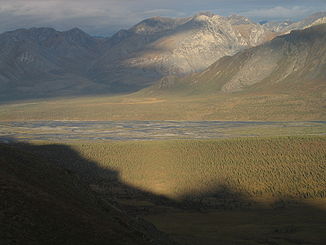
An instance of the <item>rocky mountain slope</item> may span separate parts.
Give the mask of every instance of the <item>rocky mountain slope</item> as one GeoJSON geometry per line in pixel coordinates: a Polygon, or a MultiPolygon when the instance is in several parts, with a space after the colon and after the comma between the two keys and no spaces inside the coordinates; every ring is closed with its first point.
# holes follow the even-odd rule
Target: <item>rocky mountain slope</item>
{"type": "Polygon", "coordinates": [[[184,91],[188,93],[201,92],[207,93],[216,92],[223,92],[227,93],[243,91],[272,91],[276,89],[281,93],[285,91],[292,93],[296,90],[301,90],[306,92],[313,91],[325,92],[326,68],[326,23],[308,28],[304,30],[293,31],[289,34],[277,37],[271,41],[259,46],[242,51],[233,56],[228,56],[224,57],[202,72],[181,78],[171,77],[167,77],[163,79],[151,89],[157,90],[184,91]]]}
{"type": "Polygon", "coordinates": [[[259,24],[254,23],[245,17],[237,16],[224,17],[209,13],[202,13],[190,18],[174,19],[156,17],[151,19],[146,20],[126,31],[121,31],[114,36],[109,41],[110,47],[102,57],[95,62],[91,71],[96,79],[104,82],[108,81],[117,83],[122,82],[127,87],[141,88],[150,85],[157,79],[165,75],[179,75],[197,71],[201,71],[213,63],[218,59],[226,55],[232,55],[240,50],[260,44],[273,38],[276,35],[259,24]]]}

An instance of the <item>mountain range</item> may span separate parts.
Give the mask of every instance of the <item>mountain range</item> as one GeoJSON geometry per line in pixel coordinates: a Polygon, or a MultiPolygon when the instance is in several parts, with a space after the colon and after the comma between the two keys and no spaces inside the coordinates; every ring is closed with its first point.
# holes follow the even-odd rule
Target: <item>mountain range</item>
{"type": "Polygon", "coordinates": [[[291,31],[292,30],[304,29],[314,25],[325,23],[326,13],[326,12],[318,12],[299,21],[290,21],[270,22],[264,23],[263,26],[269,30],[275,32],[282,33],[286,33],[291,31]]]}
{"type": "Polygon", "coordinates": [[[125,31],[121,31],[115,35],[109,40],[110,46],[100,58],[95,63],[91,71],[95,76],[96,80],[104,83],[107,81],[126,84],[127,87],[136,89],[150,85],[156,80],[166,75],[179,75],[202,70],[206,68],[220,58],[226,55],[231,55],[243,49],[257,45],[271,39],[275,34],[258,24],[252,22],[246,18],[238,16],[224,17],[207,13],[202,13],[190,18],[174,19],[157,17],[146,20],[138,24],[129,30],[125,31]]]}
{"type": "Polygon", "coordinates": [[[326,24],[322,24],[302,30],[297,30],[293,31],[289,34],[279,36],[268,42],[259,46],[241,51],[233,56],[226,56],[222,58],[202,72],[196,73],[179,78],[171,76],[163,78],[160,82],[148,89],[151,91],[159,91],[182,92],[190,94],[202,94],[222,92],[227,93],[245,92],[262,91],[260,90],[282,92],[286,91],[291,92],[305,88],[309,90],[320,91],[325,91],[326,69],[326,24]]]}
{"type": "MultiPolygon", "coordinates": [[[[325,22],[326,13],[319,13],[299,22],[289,24],[283,23],[273,23],[257,24],[245,17],[235,15],[224,17],[210,13],[200,13],[192,17],[186,18],[171,18],[155,17],[142,21],[128,30],[121,30],[111,37],[107,38],[93,37],[77,28],[68,31],[60,32],[50,28],[42,28],[20,29],[0,34],[0,100],[7,100],[46,97],[99,94],[110,94],[132,92],[152,85],[161,79],[168,79],[202,71],[220,59],[221,65],[233,55],[241,56],[241,62],[245,62],[244,54],[249,55],[251,48],[268,42],[280,35],[295,29],[303,29],[312,25],[320,24],[325,22]]],[[[238,81],[235,77],[233,82],[229,82],[222,90],[234,90],[239,88],[238,81]]],[[[242,83],[255,83],[260,77],[253,78],[247,74],[242,83]]],[[[273,54],[260,65],[277,60],[277,54],[273,54]]],[[[261,53],[256,52],[256,56],[266,57],[269,53],[261,50],[261,53]]],[[[241,64],[250,70],[254,70],[254,66],[249,63],[241,64]]]]}

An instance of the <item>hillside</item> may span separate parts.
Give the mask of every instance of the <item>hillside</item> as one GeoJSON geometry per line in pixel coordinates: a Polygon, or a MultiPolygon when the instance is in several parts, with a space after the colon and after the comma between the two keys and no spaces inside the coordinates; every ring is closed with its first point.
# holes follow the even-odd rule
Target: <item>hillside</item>
{"type": "MultiPolygon", "coordinates": [[[[326,138],[322,136],[294,136],[292,137],[247,137],[228,139],[194,140],[137,141],[107,142],[83,142],[67,143],[72,149],[91,161],[96,162],[100,168],[109,170],[113,169],[119,173],[121,181],[141,190],[179,200],[189,199],[195,202],[202,198],[208,202],[217,203],[225,201],[222,194],[219,199],[217,193],[224,190],[237,193],[248,201],[288,199],[297,200],[304,200],[326,198],[325,184],[326,180],[324,164],[326,155],[326,138]]],[[[103,183],[111,179],[106,171],[92,171],[91,167],[86,172],[82,164],[69,156],[69,152],[61,149],[61,157],[56,156],[51,147],[46,147],[33,150],[48,158],[56,158],[58,163],[65,164],[66,168],[82,173],[87,176],[91,176],[94,172],[103,178],[103,183]],[[61,160],[61,158],[70,160],[69,162],[61,160]]]]}
{"type": "MultiPolygon", "coordinates": [[[[113,199],[107,198],[105,201],[98,197],[80,177],[72,171],[54,165],[49,158],[44,158],[37,154],[33,154],[27,145],[10,145],[0,144],[0,191],[1,195],[0,208],[0,244],[109,244],[157,244],[175,244],[162,233],[156,230],[154,226],[142,220],[129,217],[125,212],[114,206],[113,199]]],[[[80,163],[84,161],[91,166],[95,167],[96,163],[88,162],[68,147],[63,148],[68,152],[70,157],[75,157],[80,163]]]]}
{"type": "Polygon", "coordinates": [[[299,31],[293,31],[289,34],[278,37],[267,43],[260,46],[242,51],[233,56],[224,57],[211,66],[203,72],[181,78],[171,77],[164,78],[157,84],[146,91],[152,95],[158,92],[166,93],[197,94],[229,94],[234,97],[251,93],[252,94],[266,93],[278,95],[286,94],[295,96],[296,95],[316,96],[321,99],[325,97],[326,61],[326,23],[299,31]]]}
{"type": "Polygon", "coordinates": [[[262,244],[325,244],[325,218],[326,177],[325,168],[326,138],[322,136],[297,136],[293,137],[265,137],[201,140],[74,142],[70,143],[50,144],[46,141],[31,145],[1,146],[1,183],[0,187],[2,200],[7,200],[3,204],[12,207],[5,209],[5,221],[0,224],[11,224],[1,228],[20,242],[32,237],[54,244],[116,244],[169,244],[167,238],[146,223],[142,223],[142,218],[149,220],[166,232],[174,239],[185,245],[212,244],[245,244],[249,245],[262,244]],[[94,195],[110,204],[101,213],[101,202],[95,198],[94,195]],[[112,205],[126,212],[128,217],[112,209],[112,205]],[[47,159],[51,166],[42,164],[36,159],[47,159]],[[89,184],[93,191],[83,185],[82,180],[89,184]],[[54,169],[53,165],[61,166],[65,169],[54,169]],[[141,217],[135,221],[130,215],[141,217]],[[150,243],[144,240],[150,236],[150,243]],[[67,236],[71,239],[62,242],[67,236]]]}

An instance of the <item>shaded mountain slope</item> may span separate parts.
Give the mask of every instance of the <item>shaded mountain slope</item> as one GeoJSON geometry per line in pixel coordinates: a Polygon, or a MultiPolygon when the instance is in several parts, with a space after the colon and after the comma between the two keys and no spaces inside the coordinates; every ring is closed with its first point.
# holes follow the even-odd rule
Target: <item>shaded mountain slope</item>
{"type": "Polygon", "coordinates": [[[4,33],[0,35],[0,75],[1,97],[12,96],[34,97],[60,95],[75,93],[79,93],[92,91],[100,91],[103,87],[99,86],[87,78],[86,72],[91,63],[99,54],[102,41],[92,37],[77,28],[64,32],[59,32],[50,28],[33,28],[28,30],[24,29],[4,33]]]}
{"type": "Polygon", "coordinates": [[[197,93],[236,92],[241,91],[246,92],[261,91],[278,92],[282,93],[286,92],[291,93],[305,89],[305,91],[300,91],[309,93],[325,91],[326,67],[326,23],[300,31],[293,31],[289,34],[278,37],[267,43],[260,46],[242,51],[233,56],[227,56],[222,58],[203,72],[184,77],[180,79],[173,77],[168,77],[161,80],[152,90],[157,91],[176,91],[190,93],[197,93]]]}
{"type": "MultiPolygon", "coordinates": [[[[0,192],[1,196],[0,205],[0,244],[7,244],[133,244],[174,244],[150,224],[139,219],[131,218],[111,204],[98,198],[79,177],[68,170],[56,167],[51,163],[34,154],[28,153],[16,146],[0,144],[0,192]]],[[[76,155],[71,149],[69,154],[76,155]]],[[[90,165],[96,164],[89,162],[90,165]]]]}

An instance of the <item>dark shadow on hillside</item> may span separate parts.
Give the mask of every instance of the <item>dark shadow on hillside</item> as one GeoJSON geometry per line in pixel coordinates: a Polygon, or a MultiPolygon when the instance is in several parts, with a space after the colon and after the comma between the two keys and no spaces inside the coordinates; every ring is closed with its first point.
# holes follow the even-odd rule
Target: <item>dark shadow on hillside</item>
{"type": "Polygon", "coordinates": [[[55,144],[49,145],[35,145],[22,143],[11,144],[29,152],[55,165],[63,168],[71,174],[77,175],[84,182],[88,185],[99,195],[103,197],[107,197],[107,200],[114,202],[115,206],[119,204],[114,200],[121,199],[132,199],[149,200],[157,205],[172,206],[176,206],[180,207],[181,204],[164,196],[158,195],[138,189],[122,182],[120,178],[120,173],[115,170],[107,168],[103,168],[97,163],[84,158],[77,152],[66,145],[55,144]]]}
{"type": "MultiPolygon", "coordinates": [[[[96,194],[89,186],[94,180],[99,169],[95,163],[89,162],[81,157],[77,153],[65,146],[44,146],[45,148],[25,143],[14,143],[6,141],[0,143],[0,245],[22,245],[55,244],[80,245],[99,244],[126,245],[133,244],[138,245],[149,244],[172,245],[177,244],[165,234],[159,231],[150,223],[139,217],[132,217],[121,207],[114,202],[114,197],[106,198],[96,194]],[[77,166],[82,166],[75,171],[71,170],[77,166]],[[93,176],[89,179],[87,171],[93,176]],[[78,161],[71,165],[69,161],[78,161]],[[65,153],[69,155],[61,155],[65,153]]],[[[108,171],[109,181],[118,181],[118,173],[114,171],[108,171]]]]}
{"type": "MultiPolygon", "coordinates": [[[[55,144],[47,145],[35,145],[24,143],[16,143],[8,142],[7,145],[12,146],[56,166],[63,168],[65,173],[77,178],[88,186],[96,196],[108,205],[126,214],[134,216],[165,214],[176,212],[188,212],[209,213],[213,210],[230,212],[235,211],[252,212],[261,217],[263,225],[270,222],[269,217],[283,216],[287,218],[283,219],[276,219],[268,226],[268,230],[264,233],[266,237],[263,239],[258,238],[258,243],[265,244],[295,244],[326,244],[326,236],[322,229],[326,228],[326,212],[323,210],[304,203],[299,200],[294,200],[285,198],[277,201],[267,207],[251,199],[244,193],[235,192],[228,184],[218,183],[214,188],[197,193],[188,193],[181,197],[178,201],[153,193],[144,191],[125,183],[121,180],[119,172],[113,169],[103,168],[97,163],[86,159],[73,149],[66,145],[55,144]],[[303,224],[311,224],[311,230],[303,231],[304,237],[295,238],[304,228],[303,224]],[[151,205],[143,205],[144,202],[151,203],[151,205]]],[[[155,244],[166,244],[164,242],[155,244]]],[[[248,225],[251,221],[252,220],[248,220],[248,225]]]]}

